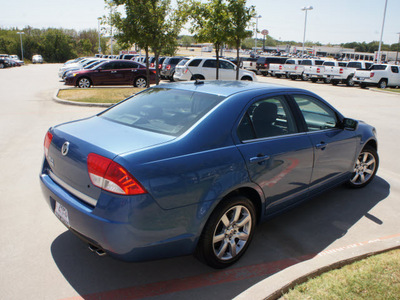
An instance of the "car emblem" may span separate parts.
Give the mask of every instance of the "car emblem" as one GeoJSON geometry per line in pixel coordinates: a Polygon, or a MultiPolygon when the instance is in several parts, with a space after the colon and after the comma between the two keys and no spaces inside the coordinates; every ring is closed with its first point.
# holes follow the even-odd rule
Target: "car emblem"
{"type": "Polygon", "coordinates": [[[68,154],[69,148],[69,142],[65,142],[62,146],[61,151],[62,155],[65,156],[68,154]]]}

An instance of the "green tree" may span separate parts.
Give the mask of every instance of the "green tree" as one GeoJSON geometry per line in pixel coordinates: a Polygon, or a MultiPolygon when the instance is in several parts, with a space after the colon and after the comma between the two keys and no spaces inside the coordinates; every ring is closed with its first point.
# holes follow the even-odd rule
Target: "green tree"
{"type": "Polygon", "coordinates": [[[234,45],[237,51],[237,59],[238,65],[236,69],[236,80],[240,79],[239,78],[240,55],[239,53],[241,42],[246,38],[252,36],[252,31],[247,30],[247,28],[251,19],[255,14],[254,6],[246,7],[246,0],[228,0],[227,10],[229,14],[229,18],[230,20],[228,30],[229,37],[227,41],[234,45]]]}
{"type": "Polygon", "coordinates": [[[188,17],[193,20],[192,26],[190,30],[194,35],[195,39],[200,42],[209,42],[213,43],[215,51],[217,63],[216,74],[216,79],[219,80],[219,57],[221,48],[230,38],[228,30],[230,20],[228,10],[226,3],[221,0],[211,0],[207,3],[203,3],[199,1],[193,0],[187,12],[188,17]]]}
{"type": "MultiPolygon", "coordinates": [[[[120,43],[127,48],[134,44],[136,44],[146,52],[146,59],[147,79],[149,79],[149,53],[150,49],[155,53],[156,59],[156,66],[158,65],[158,58],[163,48],[176,44],[176,40],[179,32],[182,26],[182,23],[179,12],[179,8],[181,5],[181,0],[177,1],[177,9],[173,9],[170,0],[144,0],[140,1],[130,0],[108,0],[107,3],[112,6],[123,6],[125,10],[125,18],[116,9],[111,19],[112,24],[116,27],[118,32],[116,35],[120,43]]],[[[159,80],[159,69],[156,67],[157,78],[157,85],[159,80]]],[[[149,86],[149,80],[147,82],[149,86]]]]}
{"type": "Polygon", "coordinates": [[[187,35],[183,35],[185,36],[182,36],[181,41],[181,45],[184,47],[186,47],[186,49],[192,45],[195,41],[195,39],[191,36],[187,35]]]}

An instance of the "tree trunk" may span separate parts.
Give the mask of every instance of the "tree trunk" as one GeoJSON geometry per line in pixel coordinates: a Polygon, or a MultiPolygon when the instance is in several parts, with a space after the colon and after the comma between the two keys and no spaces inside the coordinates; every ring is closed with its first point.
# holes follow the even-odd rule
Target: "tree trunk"
{"type": "Polygon", "coordinates": [[[214,47],[215,45],[216,59],[216,80],[219,80],[219,47],[220,49],[219,44],[215,44],[214,47]]]}
{"type": "Polygon", "coordinates": [[[241,62],[240,61],[239,51],[240,45],[240,40],[237,40],[236,42],[237,58],[236,76],[236,80],[239,80],[239,71],[241,62]]]}
{"type": "Polygon", "coordinates": [[[160,81],[159,70],[160,72],[159,66],[158,68],[159,64],[159,53],[158,51],[154,53],[155,55],[155,61],[154,65],[155,63],[156,73],[156,85],[158,85],[160,81]]]}
{"type": "Polygon", "coordinates": [[[150,78],[149,61],[149,48],[147,47],[145,47],[146,59],[146,68],[147,86],[145,87],[149,88],[150,86],[150,78]]]}

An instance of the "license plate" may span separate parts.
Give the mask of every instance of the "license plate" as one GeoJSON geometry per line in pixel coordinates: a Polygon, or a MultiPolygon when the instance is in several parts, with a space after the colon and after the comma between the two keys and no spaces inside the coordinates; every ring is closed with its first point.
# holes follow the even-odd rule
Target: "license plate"
{"type": "Polygon", "coordinates": [[[57,202],[56,201],[55,214],[66,226],[70,227],[69,219],[68,214],[68,210],[63,206],[57,202]]]}

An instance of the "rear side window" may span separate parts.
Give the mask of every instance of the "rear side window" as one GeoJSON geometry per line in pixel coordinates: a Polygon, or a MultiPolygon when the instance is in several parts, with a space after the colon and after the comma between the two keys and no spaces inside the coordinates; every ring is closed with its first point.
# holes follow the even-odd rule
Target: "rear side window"
{"type": "Polygon", "coordinates": [[[312,64],[311,60],[303,60],[301,63],[301,65],[312,65],[312,64]]]}
{"type": "Polygon", "coordinates": [[[132,97],[111,108],[98,116],[124,125],[168,135],[178,136],[187,130],[201,118],[222,101],[226,98],[221,96],[190,91],[160,88],[153,88],[147,90],[132,97]]]}
{"type": "Polygon", "coordinates": [[[323,103],[317,99],[310,96],[302,95],[295,95],[294,99],[303,115],[308,131],[316,131],[329,129],[336,128],[337,124],[337,118],[336,114],[333,110],[323,103]]]}
{"type": "Polygon", "coordinates": [[[202,60],[200,59],[195,59],[191,61],[188,66],[196,67],[200,65],[198,64],[200,64],[202,60]]]}
{"type": "Polygon", "coordinates": [[[283,96],[277,96],[264,99],[256,102],[251,105],[243,117],[238,127],[237,133],[241,141],[277,136],[289,134],[298,132],[289,108],[283,96]]]}
{"type": "Polygon", "coordinates": [[[174,58],[170,59],[168,63],[171,64],[175,65],[179,63],[182,59],[183,58],[174,58]]]}
{"type": "Polygon", "coordinates": [[[334,66],[334,62],[324,62],[323,65],[328,66],[334,66]]]}
{"type": "Polygon", "coordinates": [[[398,67],[394,66],[392,66],[391,69],[393,73],[399,73],[399,71],[398,67]]]}

